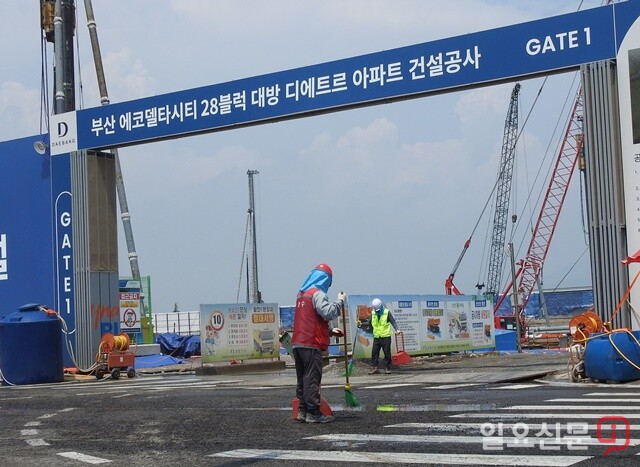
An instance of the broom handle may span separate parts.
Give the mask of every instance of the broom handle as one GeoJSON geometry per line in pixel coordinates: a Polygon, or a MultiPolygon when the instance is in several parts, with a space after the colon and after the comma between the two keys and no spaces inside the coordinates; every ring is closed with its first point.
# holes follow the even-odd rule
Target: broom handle
{"type": "Polygon", "coordinates": [[[344,351],[345,357],[344,359],[345,363],[345,367],[346,385],[349,385],[348,364],[347,342],[346,321],[346,302],[343,302],[342,310],[343,328],[343,332],[344,336],[343,337],[344,351]]]}

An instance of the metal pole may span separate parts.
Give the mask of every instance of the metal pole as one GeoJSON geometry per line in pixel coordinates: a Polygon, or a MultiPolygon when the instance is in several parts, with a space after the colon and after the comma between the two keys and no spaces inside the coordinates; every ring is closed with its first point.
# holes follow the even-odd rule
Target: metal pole
{"type": "Polygon", "coordinates": [[[252,292],[251,303],[262,303],[261,296],[259,291],[258,282],[257,251],[256,228],[254,198],[254,194],[253,175],[260,173],[256,170],[247,170],[249,189],[249,200],[250,204],[248,212],[251,218],[251,223],[252,231],[251,229],[252,247],[252,266],[251,270],[252,278],[252,292]]]}
{"type": "Polygon", "coordinates": [[[63,64],[63,81],[65,108],[65,112],[69,112],[75,110],[75,76],[74,67],[75,65],[74,52],[75,16],[75,5],[74,0],[61,0],[62,31],[64,51],[63,64]]]}
{"type": "Polygon", "coordinates": [[[516,275],[514,255],[513,243],[511,241],[509,244],[509,253],[511,264],[512,277],[513,291],[513,304],[516,328],[517,349],[518,353],[522,353],[521,340],[520,336],[521,332],[519,304],[518,293],[517,288],[516,275]]]}
{"type": "Polygon", "coordinates": [[[536,279],[537,287],[539,296],[540,306],[546,325],[548,326],[550,325],[547,305],[546,302],[546,298],[543,292],[542,286],[540,278],[540,274],[536,279]]]}
{"type": "Polygon", "coordinates": [[[54,109],[56,114],[64,113],[66,105],[64,87],[64,44],[62,10],[62,0],[56,0],[54,10],[54,56],[55,66],[54,71],[55,75],[54,80],[55,102],[54,109]]]}
{"type": "Polygon", "coordinates": [[[250,303],[251,301],[250,288],[250,279],[249,274],[250,276],[249,269],[250,271],[249,264],[249,258],[247,255],[246,260],[246,303],[250,303]]]}
{"type": "MultiPolygon", "coordinates": [[[[119,159],[118,150],[115,148],[111,150],[115,160],[116,185],[121,215],[127,247],[132,277],[136,280],[140,280],[140,273],[137,254],[134,239],[133,232],[124,183],[119,159]]],[[[94,15],[91,0],[84,0],[87,19],[87,24],[90,36],[101,102],[102,105],[108,105],[110,102],[108,95],[104,71],[94,15]]]]}

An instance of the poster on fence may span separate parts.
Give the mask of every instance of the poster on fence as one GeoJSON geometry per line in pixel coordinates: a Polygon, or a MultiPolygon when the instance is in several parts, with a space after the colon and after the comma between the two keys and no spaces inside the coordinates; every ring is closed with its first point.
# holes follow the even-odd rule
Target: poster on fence
{"type": "Polygon", "coordinates": [[[200,304],[200,313],[201,357],[203,363],[221,361],[279,357],[280,353],[279,330],[279,306],[274,303],[236,304],[200,304]]]}
{"type": "Polygon", "coordinates": [[[402,350],[411,355],[445,353],[495,347],[495,334],[492,302],[481,296],[429,295],[350,295],[348,301],[350,321],[350,333],[355,343],[353,353],[355,358],[366,359],[370,358],[373,341],[373,334],[366,324],[370,319],[372,311],[370,305],[373,298],[379,298],[389,310],[402,334],[392,338],[392,353],[402,350]],[[357,326],[358,320],[362,326],[357,326]]]}
{"type": "Polygon", "coordinates": [[[119,287],[120,330],[126,333],[133,334],[141,332],[141,285],[140,281],[132,280],[119,280],[119,287]]]}

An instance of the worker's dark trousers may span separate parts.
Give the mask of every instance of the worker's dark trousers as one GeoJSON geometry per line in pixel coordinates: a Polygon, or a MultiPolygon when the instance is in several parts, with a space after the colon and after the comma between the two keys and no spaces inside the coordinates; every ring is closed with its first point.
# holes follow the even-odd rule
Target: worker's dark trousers
{"type": "Polygon", "coordinates": [[[293,349],[293,355],[295,364],[297,380],[296,396],[299,401],[299,408],[306,408],[308,413],[317,414],[320,403],[320,387],[322,375],[322,355],[320,349],[314,348],[306,348],[298,347],[293,349]]]}
{"type": "Polygon", "coordinates": [[[381,348],[384,354],[383,366],[386,370],[391,368],[391,337],[390,337],[374,338],[372,349],[372,355],[371,362],[374,367],[380,367],[379,362],[379,357],[381,348]]]}

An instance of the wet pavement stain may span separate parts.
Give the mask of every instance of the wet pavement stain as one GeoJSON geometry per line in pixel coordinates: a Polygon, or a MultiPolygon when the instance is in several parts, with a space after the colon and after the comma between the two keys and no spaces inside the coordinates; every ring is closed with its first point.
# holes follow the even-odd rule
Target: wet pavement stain
{"type": "Polygon", "coordinates": [[[384,404],[376,406],[376,410],[380,412],[394,412],[398,411],[415,412],[434,411],[453,412],[476,411],[482,411],[495,409],[498,405],[491,403],[485,403],[483,404],[443,404],[405,405],[384,404]]]}

